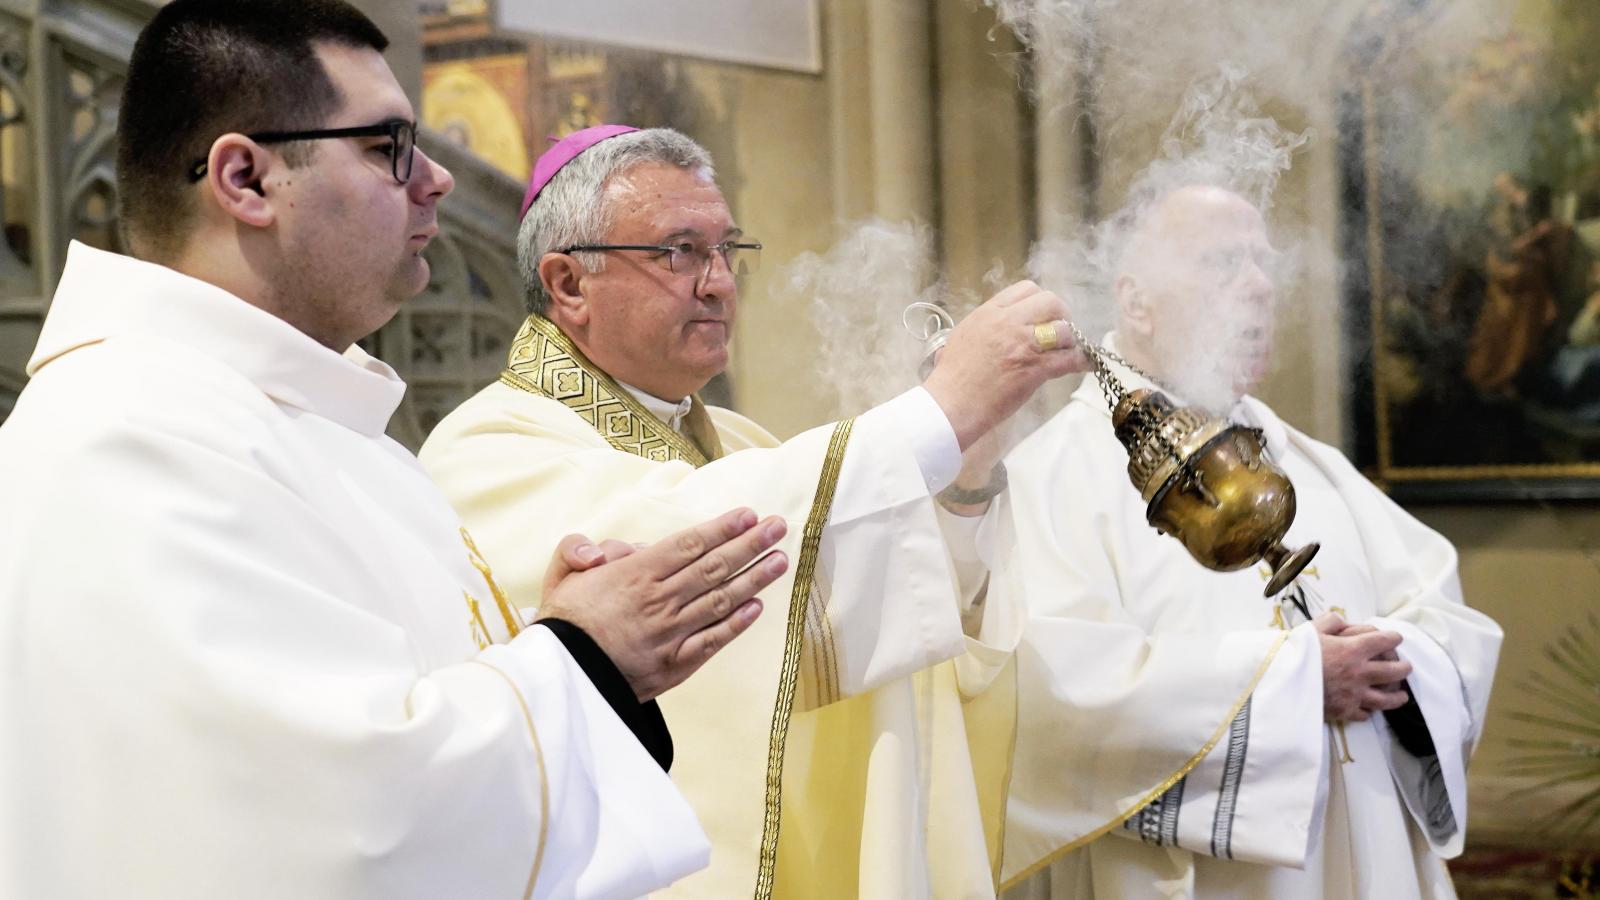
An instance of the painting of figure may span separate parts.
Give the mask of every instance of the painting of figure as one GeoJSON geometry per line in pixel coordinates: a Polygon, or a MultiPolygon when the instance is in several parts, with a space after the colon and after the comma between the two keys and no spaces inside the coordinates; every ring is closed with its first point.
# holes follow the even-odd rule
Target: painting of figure
{"type": "Polygon", "coordinates": [[[1349,86],[1343,97],[1342,169],[1348,206],[1345,212],[1346,279],[1354,380],[1352,408],[1357,455],[1370,474],[1399,495],[1423,499],[1600,497],[1600,248],[1600,58],[1589,51],[1600,39],[1600,9],[1550,0],[1512,0],[1495,23],[1485,23],[1440,0],[1375,0],[1347,43],[1349,86]]]}

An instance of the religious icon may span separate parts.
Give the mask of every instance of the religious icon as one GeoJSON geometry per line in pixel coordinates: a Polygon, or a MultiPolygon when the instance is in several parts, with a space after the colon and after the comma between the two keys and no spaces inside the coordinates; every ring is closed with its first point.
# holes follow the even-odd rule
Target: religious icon
{"type": "Polygon", "coordinates": [[[1600,307],[1596,263],[1600,256],[1600,58],[1592,52],[1600,22],[1589,9],[1549,0],[1508,0],[1505,27],[1474,29],[1473,12],[1440,1],[1374,0],[1345,40],[1350,89],[1344,96],[1348,132],[1342,146],[1346,196],[1354,201],[1347,218],[1351,334],[1370,335],[1370,349],[1353,357],[1357,462],[1398,498],[1422,499],[1600,497],[1600,307]]]}

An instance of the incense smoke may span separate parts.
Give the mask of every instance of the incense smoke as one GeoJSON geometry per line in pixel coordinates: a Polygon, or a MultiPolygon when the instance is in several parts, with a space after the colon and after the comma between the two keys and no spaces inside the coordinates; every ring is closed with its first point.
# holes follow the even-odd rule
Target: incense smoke
{"type": "Polygon", "coordinates": [[[943,291],[937,280],[931,232],[925,227],[872,219],[843,228],[843,235],[825,254],[805,253],[788,264],[778,290],[794,298],[808,298],[814,324],[821,336],[816,370],[818,385],[834,395],[835,411],[840,416],[855,415],[916,385],[921,346],[902,325],[902,313],[908,305],[919,300],[938,302],[943,291]]]}

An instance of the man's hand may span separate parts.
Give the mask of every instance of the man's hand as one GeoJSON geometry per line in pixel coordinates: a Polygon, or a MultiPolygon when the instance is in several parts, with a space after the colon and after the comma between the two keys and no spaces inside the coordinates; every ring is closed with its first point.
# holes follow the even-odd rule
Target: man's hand
{"type": "Polygon", "coordinates": [[[1336,613],[1325,613],[1312,621],[1319,634],[1323,666],[1325,705],[1325,720],[1329,722],[1366,721],[1373,713],[1397,709],[1405,704],[1409,696],[1402,682],[1411,673],[1412,665],[1399,659],[1395,651],[1402,639],[1398,633],[1377,630],[1371,626],[1346,624],[1336,613]]]}
{"type": "Polygon", "coordinates": [[[782,518],[770,517],[759,522],[752,511],[742,508],[639,549],[615,540],[596,545],[578,534],[563,539],[546,574],[539,618],[559,618],[573,623],[589,634],[623,674],[641,702],[650,700],[684,680],[755,621],[763,606],[755,594],[781,576],[789,564],[783,552],[764,553],[781,539],[787,530],[782,518]]]}
{"type": "Polygon", "coordinates": [[[955,327],[924,385],[947,416],[963,450],[1015,413],[1045,381],[1070,373],[1088,370],[1088,361],[1074,343],[1068,324],[1069,310],[1065,301],[1025,280],[1009,286],[981,305],[955,327]],[[1042,350],[1035,337],[1035,325],[1054,324],[1058,342],[1056,349],[1042,350]]]}

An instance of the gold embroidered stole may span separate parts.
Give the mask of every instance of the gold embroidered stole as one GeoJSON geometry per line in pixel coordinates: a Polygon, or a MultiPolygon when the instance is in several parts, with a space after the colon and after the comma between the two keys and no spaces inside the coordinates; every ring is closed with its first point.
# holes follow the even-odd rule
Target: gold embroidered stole
{"type": "Polygon", "coordinates": [[[513,341],[501,383],[553,399],[577,413],[617,450],[658,462],[682,461],[698,467],[722,455],[722,448],[711,419],[698,398],[694,396],[684,424],[691,437],[687,438],[653,415],[626,389],[592,363],[560,329],[542,316],[530,315],[513,341]]]}

